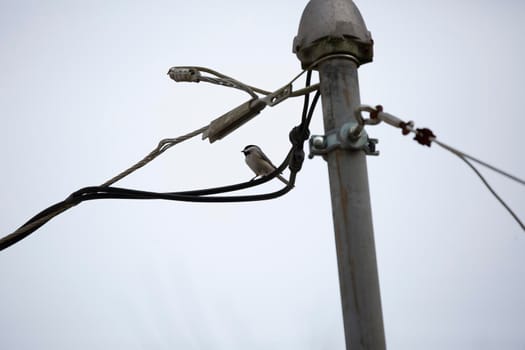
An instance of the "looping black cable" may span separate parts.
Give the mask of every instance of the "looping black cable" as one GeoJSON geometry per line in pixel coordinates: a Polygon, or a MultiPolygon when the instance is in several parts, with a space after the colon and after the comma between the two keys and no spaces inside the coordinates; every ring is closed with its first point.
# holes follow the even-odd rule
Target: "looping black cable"
{"type": "MultiPolygon", "coordinates": [[[[300,171],[305,157],[305,153],[303,147],[305,141],[309,139],[310,134],[309,127],[318,99],[320,95],[320,91],[318,89],[310,107],[309,104],[309,94],[306,94],[304,100],[303,111],[300,124],[292,129],[289,134],[289,138],[292,145],[293,151],[290,156],[290,161],[289,168],[292,172],[296,172],[300,171]]],[[[309,86],[311,82],[312,70],[308,70],[306,77],[306,86],[309,86]]]]}
{"type": "MultiPolygon", "coordinates": [[[[55,204],[34,216],[13,233],[0,239],[0,251],[5,249],[25,238],[38,229],[54,217],[67,210],[85,201],[101,199],[124,199],[147,200],[157,199],[179,201],[209,203],[242,202],[268,200],[277,198],[289,192],[294,186],[297,174],[300,170],[304,161],[304,153],[303,148],[304,142],[309,136],[309,125],[320,94],[318,90],[309,108],[309,94],[305,94],[305,101],[300,125],[294,128],[290,133],[291,149],[283,162],[275,171],[268,175],[259,179],[232,185],[205,189],[162,193],[107,186],[92,186],[83,188],[74,192],[63,201],[55,204]],[[215,196],[218,194],[232,192],[260,185],[271,180],[283,171],[288,166],[290,170],[289,183],[278,191],[264,194],[231,196],[215,196]]],[[[310,86],[311,71],[307,72],[306,87],[310,86]]]]}
{"type": "Polygon", "coordinates": [[[293,128],[289,134],[289,138],[293,146],[294,151],[291,155],[289,167],[291,171],[299,172],[301,168],[304,161],[305,154],[303,149],[304,143],[310,136],[309,125],[311,121],[315,107],[317,103],[320,96],[320,91],[318,90],[312,101],[312,103],[307,113],[303,113],[303,116],[301,124],[293,128]]]}
{"type": "Polygon", "coordinates": [[[11,234],[0,239],[0,251],[9,247],[25,238],[48,222],[54,217],[67,210],[85,201],[104,199],[152,200],[155,199],[190,202],[211,203],[242,202],[268,200],[277,198],[289,192],[294,187],[296,176],[296,172],[291,172],[289,182],[286,186],[277,191],[265,194],[238,196],[212,196],[215,194],[231,192],[240,190],[260,185],[271,180],[284,170],[288,164],[288,160],[294,148],[292,148],[285,160],[274,172],[260,179],[255,180],[233,185],[213,188],[188,191],[162,193],[137,190],[107,186],[92,186],[83,188],[74,192],[64,200],[46,209],[34,216],[17,230],[11,234]]]}

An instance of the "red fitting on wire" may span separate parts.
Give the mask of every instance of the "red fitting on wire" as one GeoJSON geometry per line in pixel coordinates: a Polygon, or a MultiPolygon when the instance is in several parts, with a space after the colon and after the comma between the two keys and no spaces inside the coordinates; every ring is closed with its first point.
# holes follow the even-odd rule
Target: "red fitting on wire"
{"type": "Polygon", "coordinates": [[[416,129],[416,136],[413,138],[421,144],[430,147],[431,143],[435,137],[435,136],[431,130],[427,128],[420,128],[416,129]]]}
{"type": "Polygon", "coordinates": [[[414,124],[413,120],[408,122],[400,122],[399,126],[402,130],[402,134],[405,135],[407,135],[413,130],[414,124]]]}

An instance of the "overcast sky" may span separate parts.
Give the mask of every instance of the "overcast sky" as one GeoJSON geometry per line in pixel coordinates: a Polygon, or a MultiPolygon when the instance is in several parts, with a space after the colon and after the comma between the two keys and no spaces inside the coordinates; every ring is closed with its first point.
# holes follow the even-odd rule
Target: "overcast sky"
{"type": "MultiPolygon", "coordinates": [[[[170,202],[109,200],[85,202],[51,221],[24,241],[0,253],[0,338],[3,349],[174,349],[254,350],[345,349],[326,163],[320,158],[306,161],[292,193],[271,202],[235,204],[197,204],[170,202]]],[[[60,1],[0,0],[0,143],[2,158],[0,177],[0,234],[7,235],[36,213],[82,187],[100,184],[146,155],[162,138],[178,136],[200,127],[248,98],[240,91],[204,84],[175,84],[165,73],[174,65],[204,65],[269,91],[279,88],[301,70],[291,48],[306,1],[60,1]]],[[[462,161],[438,147],[424,148],[388,125],[369,126],[368,134],[379,139],[380,157],[367,158],[386,339],[388,349],[525,349],[525,234],[462,161]]],[[[525,56],[523,47],[525,3],[518,0],[408,1],[356,0],[375,42],[375,61],[359,68],[362,103],[383,105],[388,112],[431,128],[440,140],[524,178],[525,164],[523,155],[525,56]]],[[[122,181],[119,186],[158,191],[175,191],[241,182],[253,177],[240,152],[246,144],[258,144],[277,163],[289,150],[288,132],[300,119],[302,101],[296,98],[269,109],[227,138],[212,145],[197,138],[172,149],[145,168],[122,181]]],[[[521,218],[525,221],[525,187],[484,169],[487,179],[521,218]]],[[[323,133],[320,107],[311,126],[312,133],[323,133]]],[[[279,188],[279,181],[260,188],[261,193],[279,188]]]]}

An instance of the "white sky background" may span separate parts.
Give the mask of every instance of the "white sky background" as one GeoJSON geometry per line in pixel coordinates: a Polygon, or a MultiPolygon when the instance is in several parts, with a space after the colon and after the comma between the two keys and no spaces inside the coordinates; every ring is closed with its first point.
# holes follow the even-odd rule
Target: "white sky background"
{"type": "MultiPolygon", "coordinates": [[[[344,349],[344,342],[326,163],[320,158],[306,160],[293,192],[275,201],[246,204],[195,204],[172,202],[106,200],[83,203],[58,217],[20,243],[0,253],[0,337],[3,349],[344,349]]],[[[100,184],[146,155],[162,138],[178,136],[202,126],[248,98],[243,92],[204,84],[176,84],[165,75],[173,65],[198,65],[211,67],[245,82],[273,91],[298,73],[301,65],[290,50],[306,1],[125,1],[0,1],[0,6],[0,145],[2,152],[0,230],[2,236],[13,231],[30,217],[81,187],[100,184]]],[[[389,349],[525,349],[525,234],[469,168],[456,157],[435,146],[424,148],[386,124],[368,128],[370,136],[380,138],[381,157],[368,158],[370,183],[386,337],[389,349]]],[[[524,178],[523,156],[525,53],[523,46],[525,4],[521,1],[361,1],[357,2],[375,41],[375,62],[359,68],[362,103],[384,105],[386,111],[432,129],[441,140],[524,178]]],[[[289,149],[288,132],[299,120],[303,100],[295,99],[265,110],[260,116],[224,140],[211,145],[197,139],[173,148],[150,165],[122,181],[119,186],[162,191],[202,188],[245,181],[252,176],[239,151],[247,144],[259,144],[277,164],[289,149]]],[[[525,188],[483,169],[490,183],[525,221],[525,188]]],[[[311,131],[322,134],[320,104],[311,131]]],[[[279,188],[273,182],[260,191],[279,188]]]]}

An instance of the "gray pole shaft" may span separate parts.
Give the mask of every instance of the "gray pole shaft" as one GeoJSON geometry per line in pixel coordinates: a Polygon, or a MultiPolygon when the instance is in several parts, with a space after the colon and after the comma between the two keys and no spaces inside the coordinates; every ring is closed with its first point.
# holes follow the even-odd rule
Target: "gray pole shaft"
{"type": "MultiPolygon", "coordinates": [[[[329,153],[327,157],[336,245],[346,345],[346,349],[385,349],[385,342],[373,230],[366,160],[364,151],[355,151],[338,149],[329,153]]],[[[357,66],[352,60],[334,58],[323,63],[319,66],[325,133],[340,128],[343,124],[354,120],[354,112],[360,103],[357,66]]]]}

